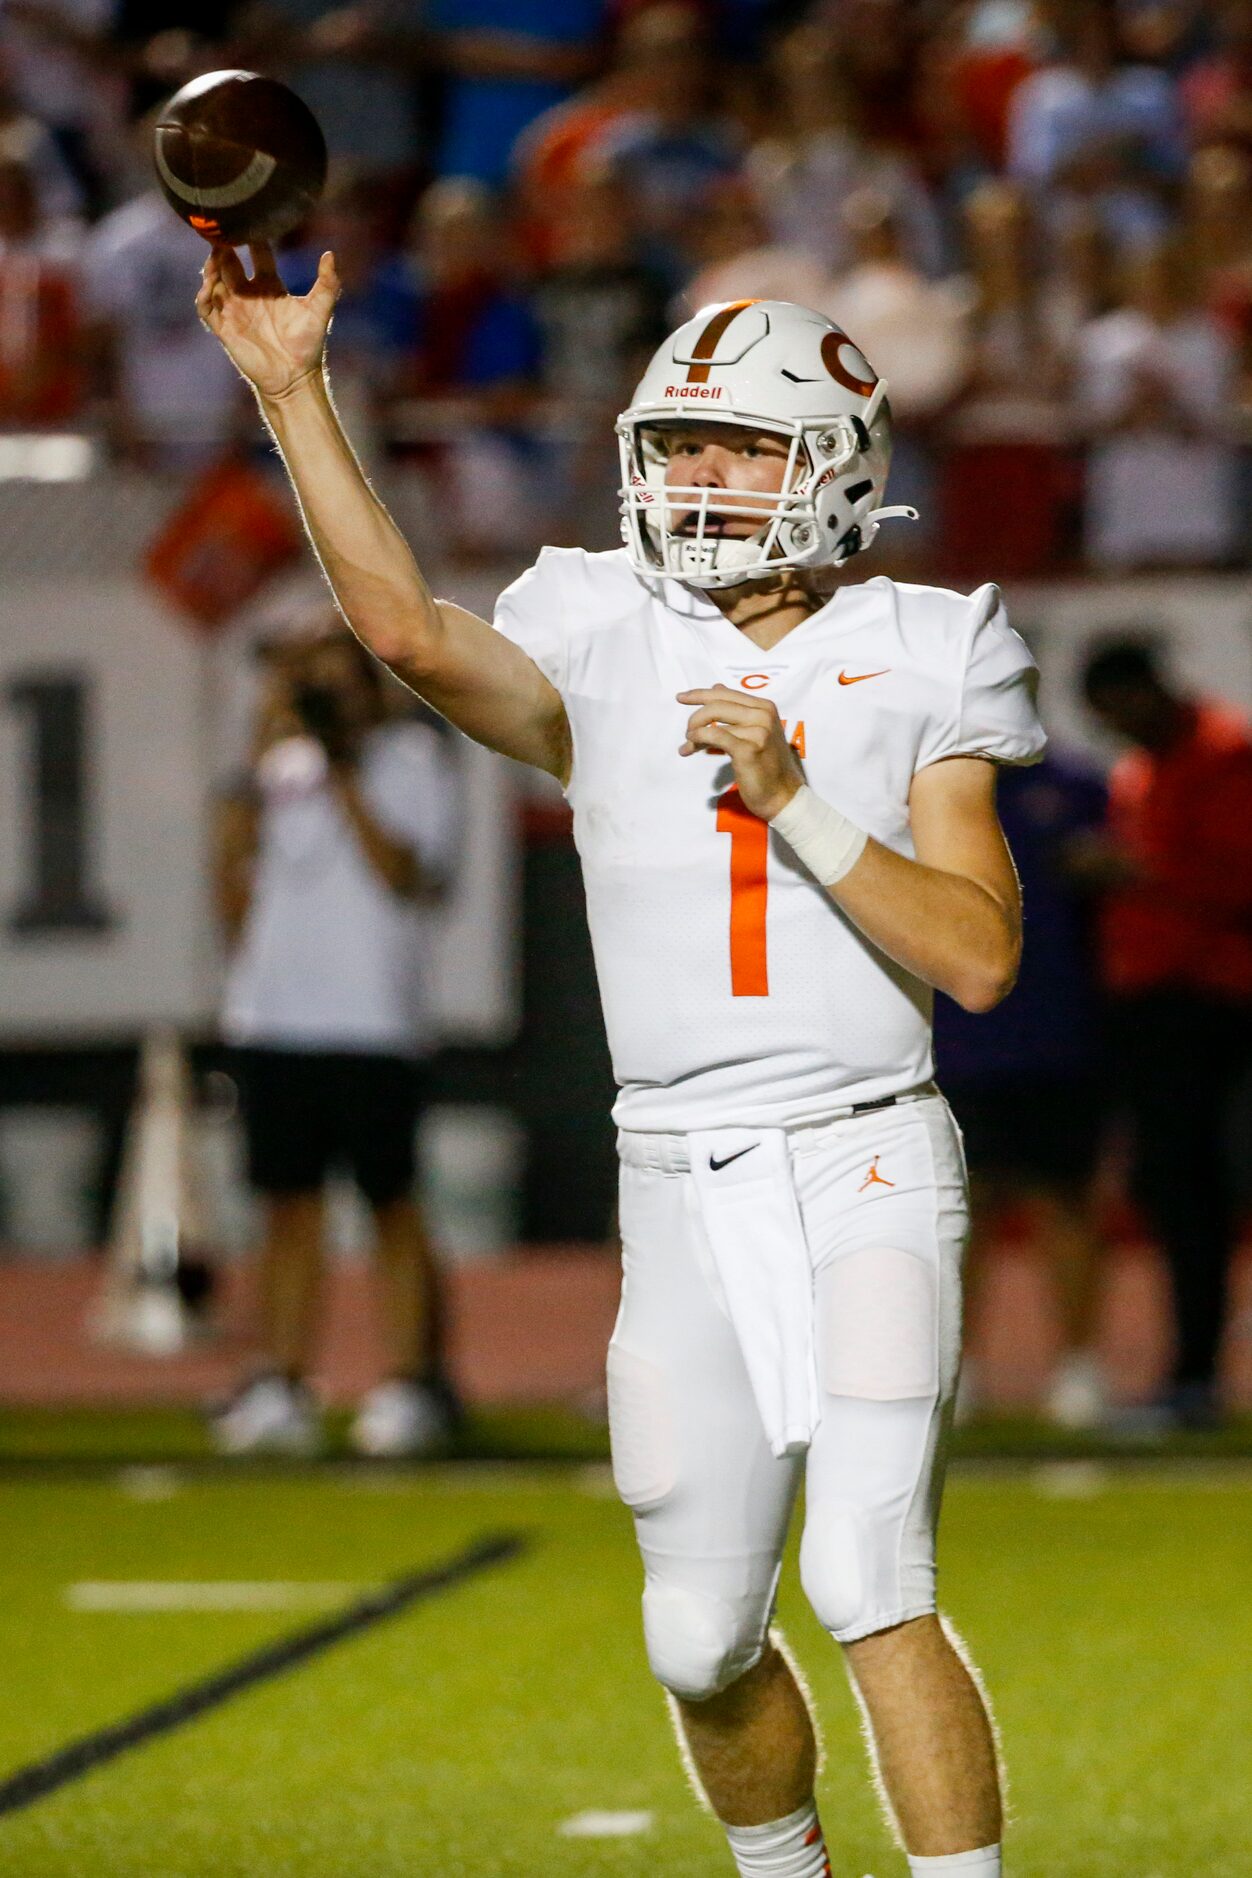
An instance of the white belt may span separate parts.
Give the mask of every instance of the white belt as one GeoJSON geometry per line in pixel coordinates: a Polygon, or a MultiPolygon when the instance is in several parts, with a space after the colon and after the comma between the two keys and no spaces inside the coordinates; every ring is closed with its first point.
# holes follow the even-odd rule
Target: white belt
{"type": "MultiPolygon", "coordinates": [[[[618,1157],[627,1165],[669,1173],[687,1173],[692,1169],[691,1134],[622,1129],[617,1134],[618,1157]]],[[[794,1124],[781,1131],[795,1150],[806,1151],[818,1143],[825,1129],[859,1116],[936,1097],[939,1093],[937,1085],[932,1081],[914,1089],[829,1110],[812,1121],[794,1124]]],[[[739,1129],[746,1138],[766,1131],[755,1129],[739,1129]]]]}

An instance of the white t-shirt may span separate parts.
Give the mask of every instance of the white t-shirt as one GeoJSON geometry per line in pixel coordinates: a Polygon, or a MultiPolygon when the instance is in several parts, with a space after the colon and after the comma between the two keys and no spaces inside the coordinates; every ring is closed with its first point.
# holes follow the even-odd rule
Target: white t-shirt
{"type": "Polygon", "coordinates": [[[1232,343],[1212,318],[1197,312],[1163,326],[1129,307],[1092,320],[1080,333],[1077,351],[1077,388],[1081,409],[1099,424],[1117,423],[1133,404],[1138,375],[1146,372],[1166,386],[1201,434],[1181,436],[1167,423],[1131,429],[1096,442],[1090,451],[1086,487],[1086,543],[1091,560],[1103,567],[1131,567],[1144,564],[1200,565],[1229,558],[1237,549],[1242,522],[1238,453],[1225,433],[1235,400],[1236,356],[1232,343]]]}
{"type": "Polygon", "coordinates": [[[84,258],[83,277],[92,312],[113,322],[118,329],[122,383],[127,402],[146,436],[159,443],[198,446],[220,442],[227,436],[242,396],[241,379],[219,342],[198,320],[194,303],[208,246],[155,192],[141,196],[106,216],[90,234],[84,258]]]}
{"type": "MultiPolygon", "coordinates": [[[[352,1050],[405,1055],[425,1054],[436,1042],[429,995],[431,912],[387,888],[370,864],[342,808],[325,782],[310,788],[265,796],[252,903],[242,933],[229,961],[222,1031],[234,1043],[311,1050],[352,1050]]],[[[423,866],[445,876],[452,871],[458,823],[454,764],[440,733],[425,724],[400,724],[375,729],[367,738],[359,770],[361,792],[387,832],[412,844],[423,866]]]]}
{"type": "Polygon", "coordinates": [[[930,989],[875,948],[764,824],[724,801],[733,776],[724,758],[677,755],[689,711],[674,694],[719,682],[774,701],[815,790],[890,848],[912,854],[907,797],[914,772],[943,757],[966,754],[1019,764],[1038,760],[1045,743],[1034,705],[1036,670],[1023,641],[1008,627],[995,586],[964,595],[877,578],[845,589],[768,653],[755,647],[699,592],[637,576],[625,554],[549,549],[499,600],[495,627],[529,653],[562,694],[572,728],[574,757],[569,796],[583,869],[592,940],[619,1095],[614,1118],[628,1129],[685,1131],[702,1127],[790,1125],[822,1117],[837,1107],[914,1088],[931,1076],[930,989]]]}

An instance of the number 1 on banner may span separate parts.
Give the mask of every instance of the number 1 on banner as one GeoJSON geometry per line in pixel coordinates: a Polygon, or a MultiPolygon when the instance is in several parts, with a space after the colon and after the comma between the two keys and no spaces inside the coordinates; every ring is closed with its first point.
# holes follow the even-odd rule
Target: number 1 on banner
{"type": "Polygon", "coordinates": [[[768,889],[767,865],[769,846],[769,825],[745,807],[737,787],[730,788],[717,800],[717,832],[730,834],[730,950],[732,995],[740,997],[769,995],[767,959],[766,924],[768,889]]]}

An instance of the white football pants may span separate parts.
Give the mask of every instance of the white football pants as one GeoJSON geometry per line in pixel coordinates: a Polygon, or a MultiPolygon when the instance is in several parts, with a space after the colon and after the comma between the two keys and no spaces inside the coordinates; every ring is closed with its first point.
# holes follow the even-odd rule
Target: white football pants
{"type": "Polygon", "coordinates": [[[620,1134],[623,1293],[607,1362],[614,1479],[632,1513],[645,1568],[644,1621],[650,1663],[659,1680],[675,1694],[696,1701],[722,1690],[760,1659],[771,1615],[785,1536],[802,1468],[807,1492],[800,1570],[805,1592],[819,1619],[838,1641],[849,1642],[935,1609],[934,1543],[960,1349],[961,1265],[969,1225],[960,1135],[943,1098],[935,1092],[894,1106],[788,1132],[792,1177],[812,1266],[820,1420],[806,1455],[777,1457],[769,1446],[702,1222],[684,1135],[620,1134]]]}

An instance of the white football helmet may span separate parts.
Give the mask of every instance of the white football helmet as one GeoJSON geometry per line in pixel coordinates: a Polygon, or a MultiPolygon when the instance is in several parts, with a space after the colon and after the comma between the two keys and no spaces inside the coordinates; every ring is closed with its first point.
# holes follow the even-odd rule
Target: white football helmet
{"type": "Polygon", "coordinates": [[[706,307],[669,338],[656,353],[617,424],[622,469],[621,502],[623,537],[632,563],[642,575],[674,578],[700,588],[723,587],[789,568],[835,567],[870,544],[882,519],[898,514],[916,518],[915,509],[880,507],[891,455],[891,421],[885,385],[841,328],[820,314],[788,302],[761,300],[706,307]],[[777,434],[790,442],[781,492],[767,496],[692,485],[666,485],[665,425],[732,424],[777,434]],[[718,523],[747,517],[761,524],[748,538],[723,535],[718,523]]]}

